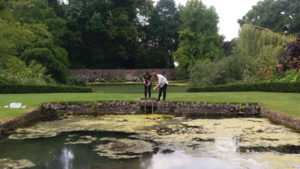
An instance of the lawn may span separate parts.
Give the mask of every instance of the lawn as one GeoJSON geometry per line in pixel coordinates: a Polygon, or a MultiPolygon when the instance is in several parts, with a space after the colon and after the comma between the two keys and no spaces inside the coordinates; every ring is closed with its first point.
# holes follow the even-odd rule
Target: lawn
{"type": "MultiPolygon", "coordinates": [[[[54,102],[81,101],[91,101],[120,100],[133,101],[139,98],[143,97],[143,86],[137,85],[106,85],[102,86],[98,86],[94,88],[95,93],[64,93],[42,94],[0,94],[0,120],[2,120],[20,115],[34,107],[38,107],[41,103],[54,102]],[[3,107],[7,105],[12,102],[20,102],[29,107],[26,109],[9,109],[3,107]]],[[[214,92],[192,93],[187,93],[183,91],[187,88],[184,86],[168,86],[168,92],[167,101],[192,101],[224,103],[260,103],[263,107],[284,112],[293,115],[300,116],[300,93],[282,93],[260,92],[214,92]]],[[[152,96],[157,97],[157,92],[154,92],[152,96]]]]}

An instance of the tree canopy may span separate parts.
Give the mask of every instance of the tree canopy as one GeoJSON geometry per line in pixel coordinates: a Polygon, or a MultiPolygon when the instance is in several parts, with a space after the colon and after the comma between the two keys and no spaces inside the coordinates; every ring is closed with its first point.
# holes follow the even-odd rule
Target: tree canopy
{"type": "Polygon", "coordinates": [[[218,17],[213,7],[206,7],[200,0],[191,0],[184,6],[176,6],[174,0],[160,0],[155,4],[150,0],[69,0],[67,4],[59,0],[0,0],[0,39],[1,69],[12,70],[13,64],[4,64],[10,62],[29,70],[33,69],[42,71],[42,76],[28,75],[34,78],[39,77],[43,80],[52,78],[60,83],[67,83],[69,79],[68,68],[96,68],[100,69],[107,68],[174,68],[174,60],[180,63],[179,70],[188,73],[190,68],[198,61],[207,62],[220,59],[223,55],[224,48],[228,56],[232,49],[231,44],[222,44],[223,38],[218,35],[218,17]]]}
{"type": "Polygon", "coordinates": [[[264,1],[259,1],[243,18],[238,21],[240,25],[246,24],[249,23],[260,26],[262,27],[271,29],[272,31],[279,32],[292,33],[296,33],[300,31],[300,1],[296,0],[262,0],[264,1]]]}
{"type": "Polygon", "coordinates": [[[187,2],[186,6],[180,7],[180,26],[179,35],[180,39],[179,46],[175,54],[175,59],[179,64],[179,69],[184,72],[188,75],[189,70],[197,61],[208,62],[218,59],[222,56],[221,46],[224,38],[218,35],[218,26],[217,28],[218,21],[218,17],[214,8],[213,7],[207,8],[202,2],[198,0],[192,0],[187,2]]]}

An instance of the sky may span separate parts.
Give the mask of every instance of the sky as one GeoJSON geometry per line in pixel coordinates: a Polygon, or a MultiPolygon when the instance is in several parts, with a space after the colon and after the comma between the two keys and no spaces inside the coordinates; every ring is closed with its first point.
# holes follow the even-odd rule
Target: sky
{"type": "MultiPolygon", "coordinates": [[[[206,6],[211,7],[209,6],[214,6],[219,17],[219,26],[218,24],[219,30],[219,34],[224,36],[226,41],[229,41],[238,36],[238,32],[240,27],[238,23],[237,24],[237,20],[241,18],[251,9],[253,5],[254,5],[261,0],[202,0],[202,1],[206,6]]],[[[186,4],[187,0],[175,0],[178,6],[179,4],[184,5],[186,4]]],[[[67,2],[67,0],[63,0],[61,1],[67,2]]],[[[157,1],[159,0],[155,0],[153,1],[157,1]]]]}
{"type": "MultiPolygon", "coordinates": [[[[240,27],[238,23],[237,24],[237,20],[241,18],[250,10],[251,10],[253,5],[257,4],[260,0],[202,0],[202,1],[206,6],[211,7],[209,6],[214,6],[219,17],[219,26],[218,24],[219,30],[219,34],[223,35],[225,38],[225,40],[229,41],[238,36],[238,32],[240,27]]],[[[185,5],[187,1],[188,0],[176,0],[174,1],[178,4],[185,5]]]]}

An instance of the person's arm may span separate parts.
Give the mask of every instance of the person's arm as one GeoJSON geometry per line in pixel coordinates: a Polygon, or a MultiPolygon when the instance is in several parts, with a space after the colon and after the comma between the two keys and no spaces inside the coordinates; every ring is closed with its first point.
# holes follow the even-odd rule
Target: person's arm
{"type": "Polygon", "coordinates": [[[150,86],[151,82],[152,84],[152,79],[150,77],[149,82],[147,85],[148,86],[150,86]]]}
{"type": "Polygon", "coordinates": [[[146,84],[145,79],[143,76],[143,83],[146,84]]]}
{"type": "Polygon", "coordinates": [[[152,89],[155,90],[160,86],[160,83],[159,83],[152,89]]]}

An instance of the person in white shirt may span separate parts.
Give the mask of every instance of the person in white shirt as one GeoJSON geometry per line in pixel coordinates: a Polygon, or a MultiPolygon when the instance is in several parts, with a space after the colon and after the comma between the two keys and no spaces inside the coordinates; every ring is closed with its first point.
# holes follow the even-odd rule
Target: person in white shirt
{"type": "Polygon", "coordinates": [[[159,74],[155,73],[157,72],[153,72],[152,75],[152,79],[157,82],[157,85],[152,89],[155,90],[158,88],[159,88],[159,95],[157,101],[160,101],[160,99],[163,92],[163,101],[165,101],[166,97],[166,91],[168,86],[168,82],[166,78],[163,75],[159,74]]]}

